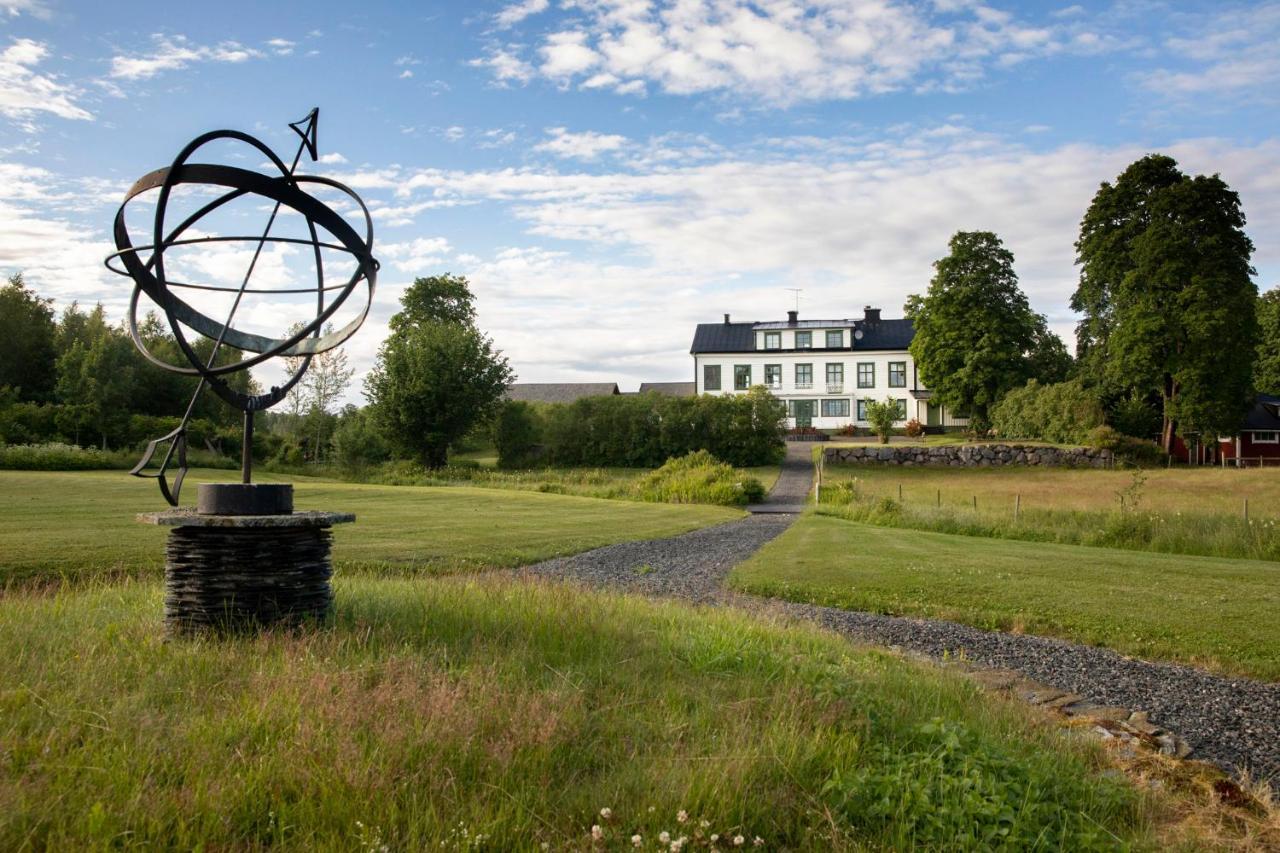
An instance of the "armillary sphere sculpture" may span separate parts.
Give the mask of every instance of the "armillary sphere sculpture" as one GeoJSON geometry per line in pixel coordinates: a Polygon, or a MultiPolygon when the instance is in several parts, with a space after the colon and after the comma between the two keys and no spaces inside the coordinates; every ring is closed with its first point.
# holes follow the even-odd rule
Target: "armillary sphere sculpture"
{"type": "MultiPolygon", "coordinates": [[[[259,140],[233,129],[208,132],[187,143],[170,166],[143,176],[129,189],[113,223],[117,250],[105,260],[109,268],[133,279],[129,324],[134,343],[147,359],[166,370],[198,379],[195,392],[177,428],[150,443],[133,475],[156,478],[166,500],[176,508],[187,467],[187,430],[198,399],[206,387],[244,414],[241,484],[200,483],[196,510],[176,509],[139,515],[139,521],[170,527],[165,564],[165,623],[175,633],[268,626],[324,619],[332,607],[331,525],[355,520],[352,514],[316,511],[293,513],[292,485],[251,483],[253,414],[277,404],[299,382],[314,356],[340,346],[363,324],[372,300],[379,265],[372,254],[373,232],[369,211],[355,192],[334,180],[295,173],[304,153],[317,160],[317,109],[303,120],[290,125],[302,142],[289,166],[259,140]],[[263,317],[237,317],[246,295],[314,294],[316,307],[309,321],[272,336],[253,333],[244,326],[263,317]],[[316,269],[313,286],[265,288],[250,286],[266,244],[306,246],[316,269]],[[252,246],[239,287],[177,280],[183,266],[178,253],[200,249],[203,273],[220,243],[252,246]],[[143,294],[163,312],[185,363],[171,363],[153,353],[139,329],[138,310],[143,294]],[[257,236],[221,236],[208,223],[234,217],[230,204],[242,200],[249,203],[248,214],[254,215],[264,200],[270,204],[265,226],[257,236]],[[230,377],[277,357],[286,357],[286,379],[263,394],[234,388],[230,377]],[[228,165],[193,162],[193,157],[210,143],[241,144],[253,160],[267,159],[269,174],[228,165]],[[139,197],[154,191],[154,220],[149,242],[136,246],[126,225],[126,213],[139,197]],[[364,216],[363,228],[354,228],[336,211],[311,193],[320,191],[345,197],[364,216]],[[325,281],[324,253],[344,253],[353,260],[353,273],[339,284],[325,281]],[[328,323],[362,283],[366,299],[354,318],[334,332],[328,323]],[[230,301],[230,309],[221,323],[190,303],[216,298],[230,301]],[[271,233],[281,218],[296,226],[295,214],[305,222],[306,238],[271,233]],[[197,208],[174,224],[166,216],[185,202],[197,208]],[[223,346],[239,351],[243,359],[217,362],[223,346]],[[161,445],[168,445],[155,473],[148,468],[161,445]],[[165,475],[175,457],[179,469],[171,485],[165,475]],[[201,337],[212,344],[207,357],[197,352],[201,337]]],[[[279,322],[273,305],[268,319],[279,322]]]]}
{"type": "Polygon", "coordinates": [[[131,474],[156,478],[167,503],[177,507],[186,467],[187,431],[197,400],[206,387],[231,406],[243,411],[242,483],[250,485],[253,415],[280,402],[306,372],[312,357],[340,346],[360,328],[371,305],[379,264],[372,254],[373,230],[369,212],[360,197],[348,187],[330,178],[295,173],[304,152],[316,161],[318,109],[313,109],[304,120],[290,124],[302,141],[288,166],[266,144],[248,134],[233,130],[212,131],[195,138],[182,149],[170,165],[143,176],[128,191],[113,223],[116,251],[105,260],[109,268],[134,282],[128,322],[135,345],[150,362],[175,373],[200,379],[178,428],[152,441],[131,474]],[[177,281],[166,273],[165,255],[174,248],[229,243],[254,247],[239,287],[177,281]],[[307,323],[271,337],[245,331],[235,324],[245,294],[296,294],[315,293],[315,313],[307,323]],[[315,284],[290,289],[251,287],[254,272],[266,244],[305,245],[314,257],[315,284]],[[272,204],[261,235],[208,235],[196,229],[202,219],[240,199],[272,204]],[[143,295],[163,312],[185,363],[171,363],[152,353],[139,331],[138,310],[143,295]],[[248,370],[276,357],[298,357],[296,369],[281,383],[258,395],[238,390],[228,381],[233,373],[248,370]],[[269,174],[228,165],[193,162],[193,158],[204,146],[224,140],[250,147],[246,153],[258,161],[265,157],[273,171],[269,174]],[[137,246],[126,227],[126,210],[138,197],[156,190],[154,220],[149,242],[137,246]],[[197,186],[211,198],[192,213],[172,225],[168,220],[172,190],[181,186],[197,186]],[[234,301],[222,322],[194,308],[178,291],[203,291],[230,294],[234,301]],[[308,191],[327,189],[345,195],[363,215],[362,228],[354,228],[336,211],[308,191]],[[341,283],[327,283],[321,250],[346,251],[355,261],[354,272],[341,283]],[[363,282],[364,304],[356,317],[339,329],[321,333],[327,323],[363,282]],[[282,207],[304,217],[310,239],[271,235],[282,207]],[[212,342],[212,350],[205,358],[198,354],[183,327],[212,342]],[[217,356],[224,345],[250,355],[237,362],[218,365],[217,356]],[[168,445],[156,470],[148,468],[161,445],[168,445]],[[178,469],[171,485],[165,475],[176,457],[178,469]],[[321,239],[322,230],[333,238],[321,239]]]}

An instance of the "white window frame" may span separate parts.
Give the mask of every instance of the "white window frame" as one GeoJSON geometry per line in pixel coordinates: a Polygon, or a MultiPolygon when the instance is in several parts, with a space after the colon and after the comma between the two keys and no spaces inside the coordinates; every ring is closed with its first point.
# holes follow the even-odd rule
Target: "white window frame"
{"type": "Polygon", "coordinates": [[[795,348],[799,350],[805,350],[812,349],[812,331],[795,331],[795,348]]]}
{"type": "Polygon", "coordinates": [[[1280,431],[1269,430],[1267,431],[1252,431],[1252,436],[1251,440],[1253,444],[1280,444],[1280,431]],[[1260,435],[1267,435],[1272,436],[1269,438],[1259,438],[1260,435]]]}
{"type": "Polygon", "coordinates": [[[770,332],[766,331],[763,337],[765,350],[781,350],[781,331],[770,332]]]}
{"type": "Polygon", "coordinates": [[[825,337],[824,341],[826,345],[825,349],[836,349],[843,348],[844,344],[843,343],[844,337],[843,330],[827,330],[825,333],[825,337]],[[839,343],[834,346],[831,345],[831,335],[838,335],[840,339],[839,343]]]}
{"type": "Polygon", "coordinates": [[[848,398],[837,398],[835,399],[822,399],[819,404],[820,416],[830,418],[848,418],[850,409],[848,398]],[[840,412],[833,414],[827,414],[826,410],[829,405],[839,405],[840,412]]]}
{"type": "Polygon", "coordinates": [[[907,367],[905,361],[888,362],[887,375],[888,387],[893,388],[907,388],[907,367]],[[896,384],[894,380],[895,372],[895,367],[901,367],[901,382],[896,384]]]}

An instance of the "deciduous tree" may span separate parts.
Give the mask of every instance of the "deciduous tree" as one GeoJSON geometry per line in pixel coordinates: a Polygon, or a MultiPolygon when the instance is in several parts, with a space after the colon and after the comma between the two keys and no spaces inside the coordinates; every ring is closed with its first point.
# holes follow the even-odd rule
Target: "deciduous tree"
{"type": "Polygon", "coordinates": [[[910,349],[922,380],[937,401],[955,411],[967,411],[975,429],[984,430],[989,424],[989,410],[1006,391],[1024,384],[1033,371],[1030,356],[1044,327],[1044,320],[1031,310],[1013,268],[1014,257],[992,231],[958,232],[949,240],[950,254],[934,263],[936,273],[925,296],[911,295],[906,306],[906,315],[913,320],[915,333],[910,349]]]}
{"type": "Polygon", "coordinates": [[[0,289],[0,388],[9,387],[17,390],[19,399],[42,402],[51,399],[55,390],[57,351],[55,345],[56,331],[50,299],[39,297],[25,284],[21,273],[14,273],[0,289]]]}
{"type": "Polygon", "coordinates": [[[1170,453],[1177,433],[1233,434],[1248,407],[1258,338],[1256,311],[1257,294],[1250,264],[1252,244],[1244,232],[1245,219],[1238,196],[1218,176],[1185,176],[1170,157],[1151,155],[1132,164],[1112,184],[1104,182],[1085,215],[1077,248],[1081,277],[1072,305],[1085,314],[1078,330],[1078,349],[1083,355],[1086,375],[1113,391],[1154,392],[1160,396],[1162,413],[1161,444],[1170,453]]]}
{"type": "Polygon", "coordinates": [[[1257,391],[1272,395],[1280,395],[1280,286],[1262,295],[1258,302],[1259,342],[1254,371],[1254,384],[1257,391]]]}

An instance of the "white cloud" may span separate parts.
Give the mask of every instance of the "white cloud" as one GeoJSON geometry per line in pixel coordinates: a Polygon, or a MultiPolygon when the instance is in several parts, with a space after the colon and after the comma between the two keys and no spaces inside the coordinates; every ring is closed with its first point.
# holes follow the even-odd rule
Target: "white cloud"
{"type": "Polygon", "coordinates": [[[115,78],[131,80],[148,79],[166,71],[182,69],[193,63],[202,62],[237,63],[264,56],[262,52],[233,41],[222,42],[213,46],[196,45],[182,35],[170,36],[155,33],[152,37],[155,49],[152,53],[133,56],[117,55],[112,58],[110,75],[115,78]]]}
{"type": "Polygon", "coordinates": [[[414,76],[412,71],[408,69],[404,69],[399,75],[399,79],[409,79],[414,76]]]}
{"type": "Polygon", "coordinates": [[[292,54],[297,43],[283,38],[273,38],[265,42],[275,54],[282,56],[287,56],[292,54]]]}
{"type": "MultiPolygon", "coordinates": [[[[923,5],[892,0],[776,0],[753,4],[740,0],[669,0],[657,4],[628,0],[578,0],[571,5],[579,14],[556,30],[542,33],[534,44],[492,45],[486,56],[471,63],[490,68],[501,84],[524,83],[537,74],[563,85],[576,81],[587,88],[610,88],[622,93],[643,94],[651,84],[673,95],[720,91],[782,104],[814,99],[853,98],[905,88],[956,89],[972,85],[990,65],[1010,66],[1030,58],[1070,51],[1096,52],[1110,43],[1077,42],[1078,24],[1027,26],[1010,14],[976,2],[934,2],[932,14],[923,5]]],[[[537,13],[533,3],[505,9],[520,20],[537,13]]]]}
{"type": "Polygon", "coordinates": [[[395,266],[411,275],[421,275],[429,273],[431,268],[437,268],[444,264],[452,250],[448,240],[442,237],[420,238],[408,241],[382,244],[377,249],[378,259],[395,266]]]}
{"type": "Polygon", "coordinates": [[[1280,2],[1268,2],[1249,9],[1229,8],[1212,15],[1186,15],[1176,19],[1182,26],[1183,34],[1168,38],[1165,43],[1167,54],[1162,60],[1182,63],[1180,67],[1163,67],[1137,75],[1141,85],[1150,91],[1169,98],[1180,98],[1202,95],[1230,95],[1264,93],[1273,104],[1276,90],[1280,85],[1280,55],[1275,46],[1280,39],[1280,2]]]}
{"type": "Polygon", "coordinates": [[[30,39],[20,38],[14,40],[0,54],[0,114],[19,121],[27,130],[34,130],[33,117],[39,113],[47,113],[61,118],[73,120],[93,120],[93,115],[76,103],[80,93],[76,88],[65,83],[55,76],[37,73],[34,68],[49,55],[47,45],[30,39]]]}
{"type": "Polygon", "coordinates": [[[530,16],[545,11],[549,5],[548,0],[523,0],[523,2],[512,4],[505,7],[496,14],[494,18],[496,25],[501,28],[508,28],[530,16]]]}
{"type": "Polygon", "coordinates": [[[339,152],[331,152],[320,155],[316,161],[321,164],[344,164],[348,162],[347,158],[339,152]]]}
{"type": "Polygon", "coordinates": [[[40,0],[5,0],[0,3],[0,11],[5,13],[12,17],[18,17],[25,14],[38,18],[45,19],[49,17],[50,13],[45,3],[40,0]]]}
{"type": "Polygon", "coordinates": [[[617,151],[627,145],[628,139],[622,135],[604,134],[591,131],[573,134],[563,127],[554,127],[547,130],[551,138],[535,147],[535,150],[546,151],[562,158],[593,160],[603,153],[617,151]]]}

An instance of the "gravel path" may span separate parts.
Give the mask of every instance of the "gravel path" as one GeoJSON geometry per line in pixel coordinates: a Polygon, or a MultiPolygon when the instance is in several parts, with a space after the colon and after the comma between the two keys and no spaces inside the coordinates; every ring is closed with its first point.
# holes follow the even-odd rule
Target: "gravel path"
{"type": "Polygon", "coordinates": [[[1253,777],[1280,782],[1280,685],[1218,676],[1190,667],[1134,660],[1108,650],[1047,638],[986,631],[946,621],[903,618],[742,596],[726,590],[723,584],[731,569],[788,528],[797,516],[784,510],[802,503],[810,485],[809,445],[791,445],[780,478],[762,508],[764,513],[671,538],[619,544],[530,566],[526,572],[653,596],[675,597],[701,603],[734,605],[812,620],[857,641],[897,647],[936,656],[961,653],[972,663],[1018,671],[1028,678],[1082,696],[1094,703],[1148,711],[1152,722],[1180,734],[1194,750],[1192,755],[1231,769],[1246,769],[1253,777]]]}

